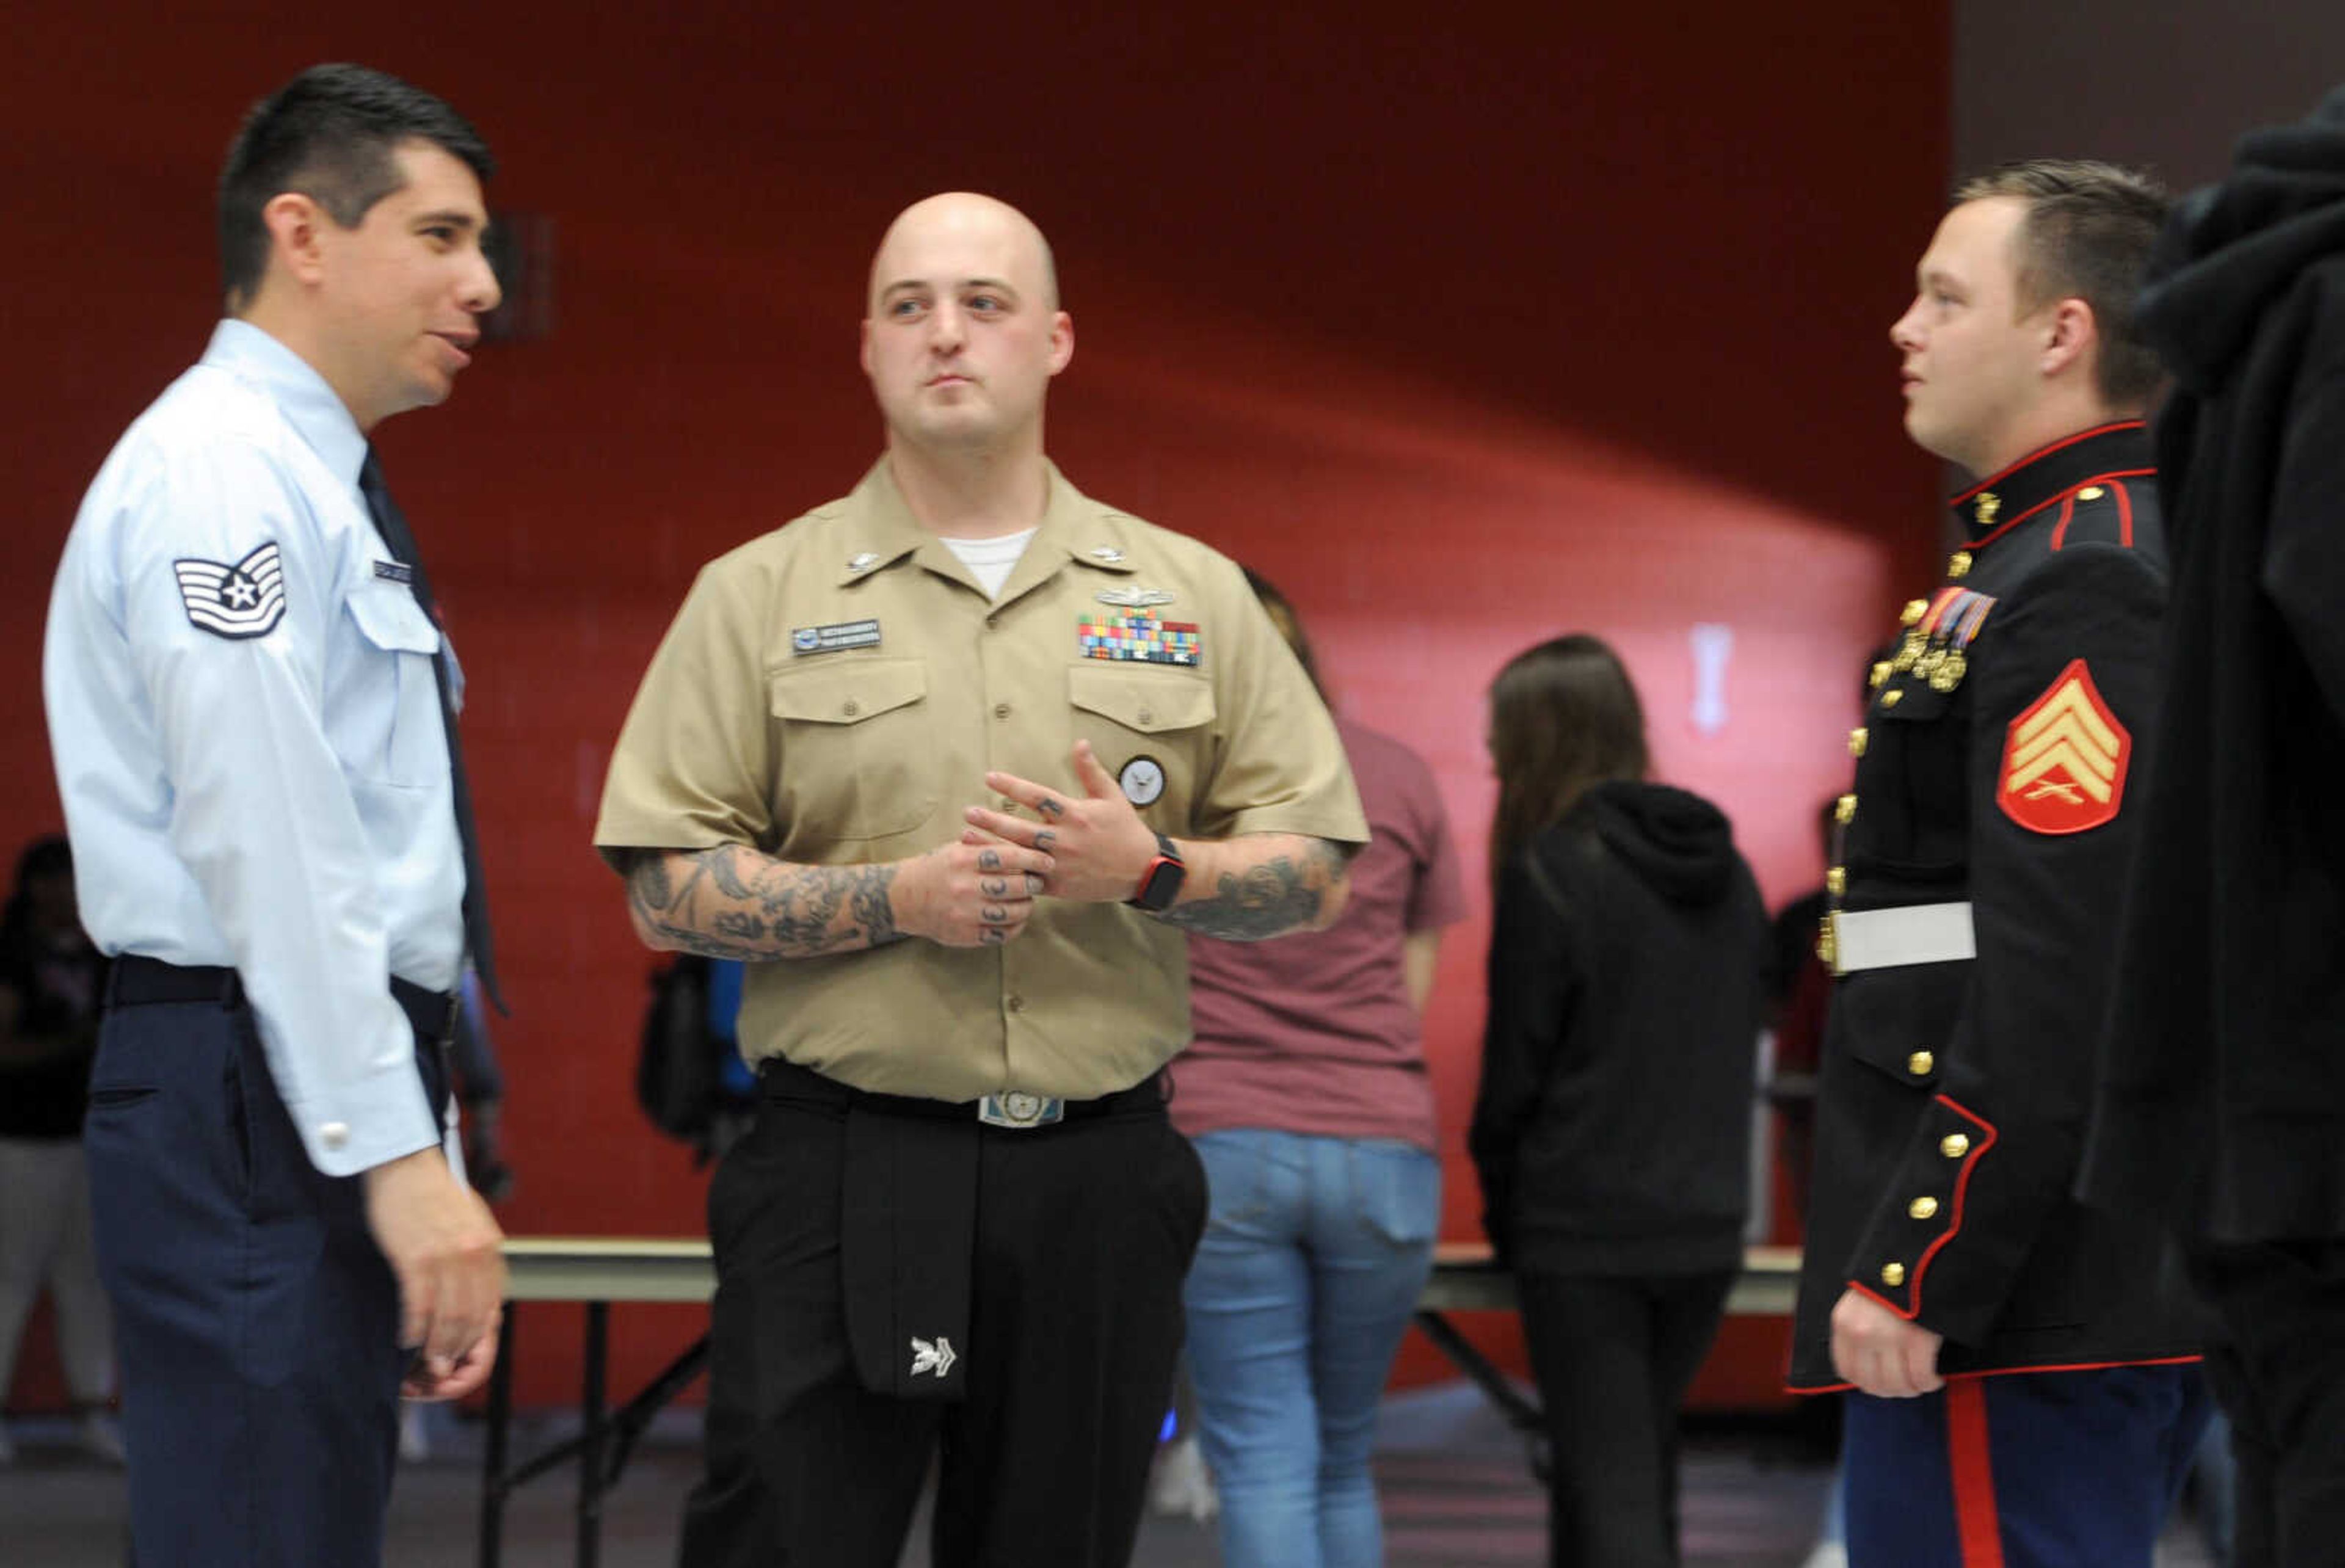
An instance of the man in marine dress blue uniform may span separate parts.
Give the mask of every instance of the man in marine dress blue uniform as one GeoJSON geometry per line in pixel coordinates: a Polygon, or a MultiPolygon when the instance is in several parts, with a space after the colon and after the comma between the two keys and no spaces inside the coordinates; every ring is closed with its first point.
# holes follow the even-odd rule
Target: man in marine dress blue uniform
{"type": "Polygon", "coordinates": [[[2197,1370],[2198,1330],[2174,1254],[2154,1222],[2084,1208],[2069,1196],[2091,1098],[2096,1031],[2107,993],[2117,893],[2134,831],[2126,783],[2159,694],[2153,652],[2165,594],[2164,548],[2143,411],[2159,387],[2158,365],[2133,329],[2131,307],[2165,205],[2139,178],[2103,165],[2040,161],[1967,184],[1920,262],[1918,296],[1891,334],[1903,357],[1908,434],[1977,480],[1953,502],[1964,542],[1932,596],[1907,606],[1903,646],[1874,668],[1853,792],[1842,798],[1822,955],[1837,972],[1819,1093],[1816,1164],[1791,1381],[1804,1392],[1847,1388],[1848,1558],[1859,1568],[2150,1568],[2155,1538],[2210,1410],[2197,1370]]]}
{"type": "Polygon", "coordinates": [[[89,490],[59,566],[47,628],[44,687],[85,924],[115,958],[86,1129],[102,1273],[117,1309],[135,1560],[213,1568],[340,1568],[380,1562],[400,1396],[450,1399],[478,1386],[494,1357],[502,1280],[497,1226],[444,1152],[445,1047],[468,944],[493,987],[453,716],[454,668],[431,613],[430,586],[366,442],[380,420],[445,399],[500,291],[482,248],[486,147],[448,106],[391,77],[347,66],[313,67],[254,109],[229,154],[218,197],[226,310],[205,355],[126,431],[89,490]]]}

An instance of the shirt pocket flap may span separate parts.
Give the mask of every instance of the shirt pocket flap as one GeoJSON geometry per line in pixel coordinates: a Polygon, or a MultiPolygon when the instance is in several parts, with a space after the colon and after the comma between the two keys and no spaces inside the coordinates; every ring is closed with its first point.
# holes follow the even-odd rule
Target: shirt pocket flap
{"type": "Polygon", "coordinates": [[[923,699],[926,688],[925,668],[919,660],[877,659],[808,669],[790,669],[769,677],[770,713],[781,719],[832,724],[854,724],[923,699]]]}
{"type": "Polygon", "coordinates": [[[347,602],[353,622],[369,642],[386,651],[434,654],[439,651],[442,634],[407,587],[388,583],[379,587],[371,584],[351,594],[347,602]]]}
{"type": "Polygon", "coordinates": [[[1216,712],[1213,688],[1207,682],[1187,675],[1079,666],[1070,669],[1070,698],[1073,706],[1105,717],[1130,729],[1148,734],[1191,728],[1211,722],[1216,712]]]}

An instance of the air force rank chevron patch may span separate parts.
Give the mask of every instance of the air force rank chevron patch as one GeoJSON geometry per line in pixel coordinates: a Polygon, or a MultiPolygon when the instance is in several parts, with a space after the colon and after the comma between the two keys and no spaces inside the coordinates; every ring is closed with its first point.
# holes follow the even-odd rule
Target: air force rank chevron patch
{"type": "Polygon", "coordinates": [[[2023,827],[2046,835],[2074,834],[2101,825],[2118,815],[2130,754],[2130,736],[2097,691],[2084,660],[2073,660],[2041,697],[2010,723],[2001,767],[1997,800],[2005,815],[2023,827]]]}
{"type": "Polygon", "coordinates": [[[198,559],[178,559],[174,564],[188,617],[196,627],[228,640],[249,640],[265,635],[281,622],[286,605],[279,546],[267,541],[234,565],[198,559]]]}

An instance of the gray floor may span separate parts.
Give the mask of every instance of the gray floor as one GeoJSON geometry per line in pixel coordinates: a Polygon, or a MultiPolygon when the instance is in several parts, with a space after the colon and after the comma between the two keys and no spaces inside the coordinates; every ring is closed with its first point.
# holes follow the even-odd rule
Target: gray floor
{"type": "MultiPolygon", "coordinates": [[[[1468,1387],[1406,1394],[1387,1402],[1376,1462],[1386,1523],[1388,1568],[1503,1568],[1543,1563],[1543,1510],[1516,1441],[1468,1387]]],[[[1690,1440],[1685,1468],[1684,1542],[1687,1568],[1795,1568],[1807,1553],[1827,1476],[1787,1435],[1764,1430],[1697,1430],[1690,1440]]],[[[67,1448],[62,1422],[17,1423],[18,1462],[0,1473],[0,1568],[116,1568],[122,1561],[120,1473],[86,1464],[67,1448]]],[[[442,1435],[431,1460],[403,1470],[392,1508],[387,1561],[398,1568],[452,1568],[474,1562],[479,1516],[478,1429],[466,1424],[442,1435]]],[[[676,1510],[695,1474],[695,1425],[687,1416],[670,1416],[655,1426],[604,1511],[600,1563],[606,1568],[672,1568],[676,1510]]],[[[560,1568],[575,1561],[570,1476],[553,1473],[521,1491],[509,1511],[504,1563],[511,1568],[560,1568]]],[[[1150,1518],[1133,1568],[1207,1568],[1218,1561],[1210,1530],[1183,1518],[1150,1518]]],[[[2204,1568],[2209,1561],[2178,1527],[2160,1556],[2160,1568],[2204,1568]]],[[[565,1434],[562,1422],[552,1419],[521,1423],[515,1448],[526,1453],[565,1434]]],[[[903,1568],[927,1568],[918,1526],[903,1568]]]]}

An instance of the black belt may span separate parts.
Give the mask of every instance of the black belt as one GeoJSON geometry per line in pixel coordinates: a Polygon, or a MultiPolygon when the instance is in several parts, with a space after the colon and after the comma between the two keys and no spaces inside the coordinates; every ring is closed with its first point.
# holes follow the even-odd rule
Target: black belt
{"type": "MultiPolygon", "coordinates": [[[[246,996],[237,970],[227,966],[175,965],[135,954],[115,959],[107,985],[107,1004],[109,1007],[162,1004],[214,1001],[231,1010],[245,1005],[246,996]]],[[[390,993],[401,1007],[420,1041],[444,1045],[452,1039],[461,1005],[461,996],[434,992],[394,976],[390,978],[390,993]]]]}
{"type": "MultiPolygon", "coordinates": [[[[835,1107],[861,1108],[880,1114],[964,1122],[979,1119],[984,1101],[954,1102],[919,1097],[892,1095],[859,1089],[780,1057],[767,1057],[759,1065],[760,1094],[766,1099],[812,1102],[835,1107]]],[[[1057,1100],[1066,1120],[1160,1110],[1165,1103],[1161,1075],[1152,1075],[1140,1084],[1089,1100],[1057,1100]]]]}

